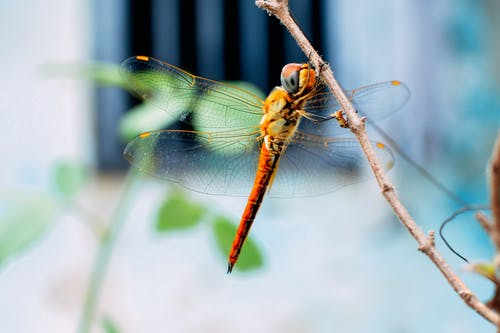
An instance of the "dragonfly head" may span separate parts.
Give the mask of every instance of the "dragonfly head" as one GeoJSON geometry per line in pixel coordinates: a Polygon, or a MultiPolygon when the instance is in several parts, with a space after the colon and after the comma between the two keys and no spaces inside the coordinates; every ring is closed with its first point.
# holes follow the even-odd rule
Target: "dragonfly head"
{"type": "Polygon", "coordinates": [[[281,73],[281,78],[280,78],[282,86],[290,95],[295,96],[301,96],[311,91],[315,85],[316,81],[316,74],[314,70],[307,64],[290,63],[284,66],[281,73]]]}

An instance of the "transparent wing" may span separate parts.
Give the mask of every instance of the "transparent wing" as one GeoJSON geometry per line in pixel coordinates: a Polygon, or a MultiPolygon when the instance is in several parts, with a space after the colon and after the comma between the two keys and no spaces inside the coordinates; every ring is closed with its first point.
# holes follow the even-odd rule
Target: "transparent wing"
{"type": "MultiPolygon", "coordinates": [[[[369,117],[374,121],[385,118],[401,108],[408,100],[410,96],[410,92],[407,86],[403,83],[399,81],[387,81],[361,87],[353,90],[346,91],[346,94],[356,109],[361,115],[369,117]]],[[[321,91],[306,102],[305,110],[317,115],[326,115],[330,114],[341,109],[336,99],[326,87],[320,87],[321,91]]]]}
{"type": "MultiPolygon", "coordinates": [[[[327,138],[296,132],[290,144],[282,156],[277,174],[269,195],[276,197],[295,197],[312,196],[332,192],[344,186],[359,182],[374,177],[357,140],[353,138],[327,138]]],[[[389,170],[394,164],[393,153],[381,142],[372,142],[378,158],[385,169],[389,170]]]]}
{"type": "MultiPolygon", "coordinates": [[[[346,91],[346,95],[350,100],[355,108],[362,116],[366,116],[372,121],[378,121],[392,114],[404,106],[410,97],[410,91],[406,85],[399,81],[388,81],[369,85],[352,90],[346,91]]],[[[311,98],[305,105],[305,110],[310,113],[322,117],[327,117],[334,112],[342,109],[336,99],[326,87],[323,85],[318,88],[320,92],[311,98]]],[[[308,133],[332,135],[332,125],[329,121],[321,123],[315,123],[305,118],[301,124],[300,130],[308,133]]]]}
{"type": "MultiPolygon", "coordinates": [[[[132,164],[142,171],[155,176],[177,182],[189,189],[209,194],[247,196],[250,192],[253,185],[257,168],[261,142],[258,133],[249,133],[242,135],[238,132],[202,133],[179,131],[157,131],[144,133],[133,140],[126,147],[125,156],[132,164]]],[[[297,133],[281,158],[281,160],[269,195],[276,197],[311,196],[331,192],[343,186],[357,182],[370,177],[369,168],[357,141],[349,138],[325,138],[297,133]]],[[[393,160],[391,152],[380,143],[374,143],[380,159],[387,169],[392,166],[393,160]]]]}
{"type": "Polygon", "coordinates": [[[141,171],[160,178],[176,182],[191,190],[210,194],[225,195],[247,196],[251,190],[257,169],[260,142],[258,133],[237,134],[230,131],[218,133],[200,133],[184,131],[156,131],[144,133],[132,140],[127,146],[124,153],[125,157],[137,168],[141,171]]]}
{"type": "Polygon", "coordinates": [[[263,101],[257,96],[245,90],[232,85],[222,83],[195,76],[174,66],[149,57],[137,56],[126,59],[122,65],[123,72],[129,83],[129,88],[144,100],[153,104],[171,115],[173,120],[179,120],[193,126],[199,131],[210,131],[223,129],[228,130],[257,126],[263,114],[263,101]]]}

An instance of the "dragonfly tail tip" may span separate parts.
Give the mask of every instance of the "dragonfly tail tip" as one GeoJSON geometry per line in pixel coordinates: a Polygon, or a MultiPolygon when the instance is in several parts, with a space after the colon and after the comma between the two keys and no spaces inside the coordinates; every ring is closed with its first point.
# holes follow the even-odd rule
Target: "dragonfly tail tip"
{"type": "Polygon", "coordinates": [[[230,263],[228,263],[228,265],[227,274],[231,274],[234,264],[230,263]]]}

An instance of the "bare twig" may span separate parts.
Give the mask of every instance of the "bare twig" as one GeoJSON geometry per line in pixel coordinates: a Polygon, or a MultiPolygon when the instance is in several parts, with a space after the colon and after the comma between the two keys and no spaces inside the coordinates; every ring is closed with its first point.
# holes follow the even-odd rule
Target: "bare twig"
{"type": "Polygon", "coordinates": [[[491,236],[493,229],[492,223],[490,222],[488,218],[485,214],[481,212],[477,212],[475,215],[475,217],[479,223],[487,233],[491,236]]]}
{"type": "Polygon", "coordinates": [[[360,143],[384,196],[402,223],[417,242],[419,246],[419,250],[426,254],[441,272],[453,288],[466,303],[483,317],[497,326],[500,322],[500,317],[477,298],[465,285],[448,265],[435,248],[432,238],[425,235],[412,218],[405,207],[400,202],[395,192],[394,187],[385,174],[374,152],[373,148],[365,130],[365,122],[357,115],[353,106],[334,77],[332,70],[322,59],[312,46],[291,16],[288,7],[288,0],[256,0],[256,5],[260,8],[277,17],[295,39],[298,44],[314,66],[321,69],[320,75],[325,84],[330,88],[349,120],[349,127],[360,143]]]}
{"type": "Polygon", "coordinates": [[[500,252],[500,133],[499,131],[493,150],[493,152],[490,164],[491,200],[491,206],[493,221],[493,227],[492,238],[497,250],[497,253],[500,252]]]}

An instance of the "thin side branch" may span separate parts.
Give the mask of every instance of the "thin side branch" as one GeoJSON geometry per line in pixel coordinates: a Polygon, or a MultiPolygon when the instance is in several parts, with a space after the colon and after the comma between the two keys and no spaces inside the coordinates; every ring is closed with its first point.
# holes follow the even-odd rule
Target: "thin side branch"
{"type": "Polygon", "coordinates": [[[488,234],[488,235],[492,236],[493,228],[492,224],[489,220],[487,216],[483,213],[482,212],[478,212],[474,215],[476,219],[483,228],[488,234]]]}
{"type": "Polygon", "coordinates": [[[365,130],[365,122],[357,115],[353,106],[334,77],[332,70],[322,59],[307,39],[290,14],[287,0],[256,0],[256,5],[260,8],[277,17],[295,39],[298,44],[314,66],[321,69],[320,75],[325,84],[329,87],[347,116],[351,130],[357,138],[372,169],[383,195],[389,203],[394,212],[413,237],[417,242],[421,251],[426,254],[437,267],[464,302],[486,319],[496,325],[500,324],[500,316],[489,308],[476,297],[466,286],[448,265],[436,249],[433,242],[433,236],[429,237],[423,233],[402,204],[396,194],[394,187],[387,177],[376,156],[365,130]]]}
{"type": "Polygon", "coordinates": [[[497,253],[500,252],[500,133],[499,131],[493,150],[493,152],[490,164],[491,200],[491,206],[493,221],[494,228],[493,229],[492,238],[497,250],[497,253]]]}

